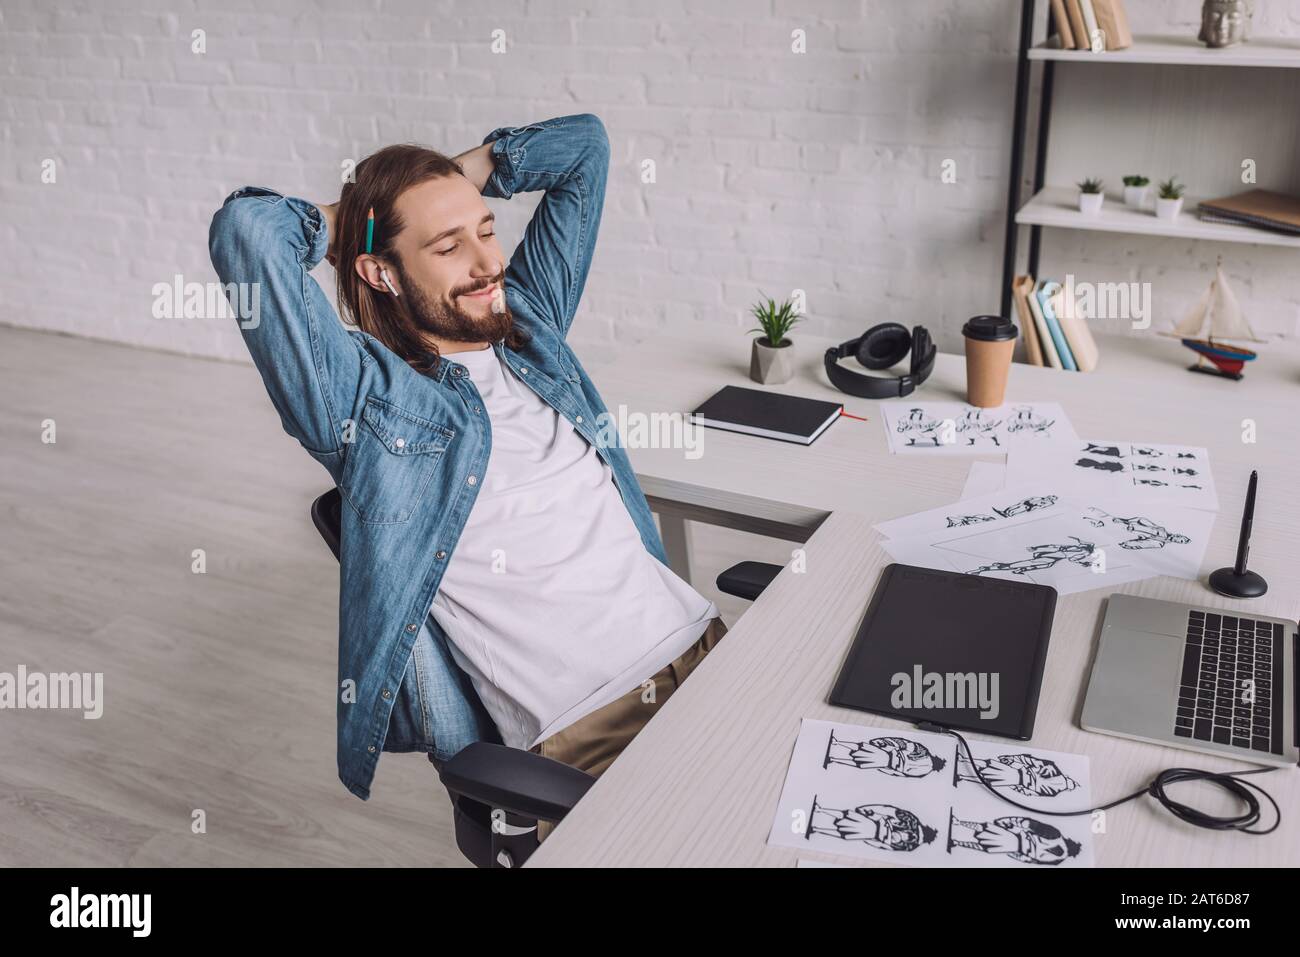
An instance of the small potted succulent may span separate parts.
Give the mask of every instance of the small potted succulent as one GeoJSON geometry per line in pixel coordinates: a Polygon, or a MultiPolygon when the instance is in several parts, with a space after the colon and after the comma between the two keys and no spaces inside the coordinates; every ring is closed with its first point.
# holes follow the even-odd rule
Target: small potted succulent
{"type": "Polygon", "coordinates": [[[1079,189],[1078,204],[1080,212],[1087,214],[1095,214],[1099,212],[1104,200],[1104,184],[1101,180],[1089,178],[1077,184],[1079,189]]]}
{"type": "Polygon", "coordinates": [[[1184,185],[1177,183],[1175,178],[1171,177],[1170,179],[1159,184],[1155,210],[1156,216],[1163,220],[1172,222],[1177,220],[1183,204],[1184,185]]]}
{"type": "Polygon", "coordinates": [[[1149,179],[1142,175],[1129,175],[1123,177],[1124,189],[1124,204],[1135,209],[1140,209],[1145,205],[1149,189],[1149,179]]]}
{"type": "Polygon", "coordinates": [[[791,328],[799,319],[789,299],[779,306],[770,297],[765,303],[760,302],[752,306],[751,310],[759,324],[759,328],[751,329],[749,333],[758,332],[763,334],[752,341],[750,376],[754,381],[764,384],[778,384],[789,380],[793,374],[793,344],[787,335],[791,328]]]}

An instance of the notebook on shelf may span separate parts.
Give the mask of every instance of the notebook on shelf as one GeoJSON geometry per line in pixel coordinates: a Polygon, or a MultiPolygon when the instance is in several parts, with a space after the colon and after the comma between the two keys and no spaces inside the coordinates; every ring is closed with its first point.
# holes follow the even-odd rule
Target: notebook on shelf
{"type": "Polygon", "coordinates": [[[840,403],[728,385],[721,389],[691,413],[700,424],[716,428],[801,444],[809,445],[837,419],[844,408],[840,403]]]}
{"type": "Polygon", "coordinates": [[[1255,189],[1242,193],[1217,199],[1203,201],[1199,204],[1200,218],[1207,221],[1235,223],[1259,227],[1292,234],[1300,234],[1300,198],[1261,189],[1255,189]]]}

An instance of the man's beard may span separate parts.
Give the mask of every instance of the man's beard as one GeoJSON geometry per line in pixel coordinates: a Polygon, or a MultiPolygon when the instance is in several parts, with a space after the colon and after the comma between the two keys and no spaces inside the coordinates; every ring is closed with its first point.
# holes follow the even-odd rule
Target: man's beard
{"type": "Polygon", "coordinates": [[[423,289],[407,274],[399,261],[397,268],[402,290],[407,299],[407,306],[418,330],[446,340],[458,342],[494,342],[504,339],[512,328],[513,316],[505,300],[504,271],[493,279],[496,290],[493,297],[488,300],[489,306],[486,314],[479,316],[459,307],[460,297],[453,297],[451,304],[426,296],[423,289]]]}

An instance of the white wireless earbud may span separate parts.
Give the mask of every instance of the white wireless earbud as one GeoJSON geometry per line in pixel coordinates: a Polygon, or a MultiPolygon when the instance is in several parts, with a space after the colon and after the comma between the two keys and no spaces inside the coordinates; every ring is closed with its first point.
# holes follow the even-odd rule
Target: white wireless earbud
{"type": "Polygon", "coordinates": [[[396,297],[400,295],[391,282],[387,273],[386,269],[381,269],[380,275],[382,281],[387,287],[394,297],[396,297]]]}

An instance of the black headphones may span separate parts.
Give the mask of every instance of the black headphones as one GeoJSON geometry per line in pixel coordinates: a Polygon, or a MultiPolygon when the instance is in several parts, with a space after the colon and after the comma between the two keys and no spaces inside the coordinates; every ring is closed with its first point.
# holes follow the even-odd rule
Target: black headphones
{"type": "Polygon", "coordinates": [[[861,398],[880,399],[906,396],[927,379],[933,368],[937,351],[927,330],[921,326],[914,327],[910,334],[905,326],[894,322],[875,325],[859,337],[827,350],[824,356],[825,369],[830,382],[841,391],[861,398]],[[864,375],[839,366],[837,360],[853,355],[864,368],[875,370],[887,369],[903,359],[910,351],[911,361],[909,373],[900,377],[880,377],[864,375]]]}

